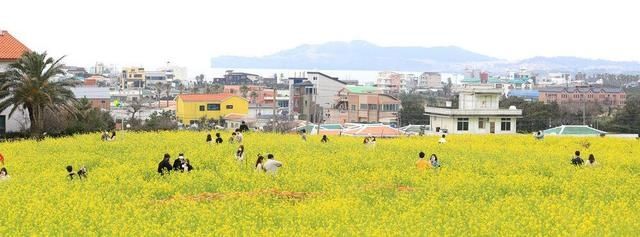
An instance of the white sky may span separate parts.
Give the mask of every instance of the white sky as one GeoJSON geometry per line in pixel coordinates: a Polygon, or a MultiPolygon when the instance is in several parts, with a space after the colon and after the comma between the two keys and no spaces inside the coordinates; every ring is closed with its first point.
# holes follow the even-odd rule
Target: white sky
{"type": "Polygon", "coordinates": [[[55,56],[68,55],[66,62],[71,65],[88,66],[98,61],[110,64],[155,67],[169,61],[189,68],[191,74],[194,68],[208,68],[212,56],[226,55],[261,56],[307,43],[320,43],[332,41],[366,40],[382,46],[437,46],[454,45],[491,56],[513,60],[536,56],[572,56],[640,61],[640,4],[632,0],[582,1],[548,0],[442,0],[407,1],[403,0],[375,1],[321,0],[316,1],[294,0],[231,0],[225,1],[183,0],[172,1],[106,0],[18,0],[1,0],[0,5],[0,28],[7,30],[33,50],[46,50],[55,56]]]}

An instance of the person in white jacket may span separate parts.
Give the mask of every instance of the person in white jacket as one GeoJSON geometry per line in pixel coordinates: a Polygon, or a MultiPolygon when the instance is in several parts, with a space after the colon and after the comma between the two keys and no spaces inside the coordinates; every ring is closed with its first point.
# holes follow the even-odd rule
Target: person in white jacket
{"type": "Polygon", "coordinates": [[[274,155],[272,154],[268,154],[267,157],[268,158],[266,162],[264,164],[264,170],[269,173],[275,173],[283,164],[280,162],[274,159],[274,155]]]}

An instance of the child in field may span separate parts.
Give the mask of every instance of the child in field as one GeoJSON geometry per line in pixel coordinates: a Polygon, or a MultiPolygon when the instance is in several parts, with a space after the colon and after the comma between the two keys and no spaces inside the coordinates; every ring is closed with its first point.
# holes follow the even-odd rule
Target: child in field
{"type": "Polygon", "coordinates": [[[191,166],[190,161],[189,159],[185,159],[185,163],[182,166],[183,171],[189,172],[194,169],[192,165],[191,166]]]}
{"type": "Polygon", "coordinates": [[[445,138],[446,136],[444,133],[439,140],[438,143],[441,144],[445,144],[447,142],[445,138]]]}
{"type": "Polygon", "coordinates": [[[419,151],[419,158],[416,162],[416,166],[418,170],[423,171],[429,166],[429,162],[423,158],[425,158],[425,153],[421,151],[420,153],[419,151]]]}
{"type": "Polygon", "coordinates": [[[239,129],[236,131],[235,140],[238,144],[242,144],[243,140],[243,135],[242,133],[239,129]]]}
{"type": "Polygon", "coordinates": [[[169,174],[172,168],[173,168],[170,163],[170,156],[167,152],[164,156],[163,160],[158,164],[158,168],[157,171],[160,175],[164,175],[165,173],[169,174]]]}
{"type": "Polygon", "coordinates": [[[544,138],[544,133],[543,135],[542,131],[538,131],[534,136],[537,140],[543,140],[544,138]]]}
{"type": "Polygon", "coordinates": [[[6,168],[4,167],[3,166],[0,170],[0,181],[2,180],[6,180],[10,178],[10,175],[9,177],[8,172],[6,168]]]}
{"type": "Polygon", "coordinates": [[[240,162],[244,160],[244,155],[245,157],[244,150],[244,145],[240,145],[237,150],[235,156],[236,156],[236,160],[240,162]]]}
{"type": "Polygon", "coordinates": [[[185,160],[183,153],[179,153],[178,158],[174,160],[173,165],[173,170],[176,171],[181,171],[184,169],[182,168],[186,161],[185,160]]]}
{"type": "Polygon", "coordinates": [[[213,143],[212,142],[212,137],[210,133],[208,133],[206,137],[206,142],[209,144],[213,143]]]}
{"type": "Polygon", "coordinates": [[[586,163],[587,166],[593,167],[598,166],[598,164],[596,160],[594,155],[592,154],[590,154],[588,159],[586,163]]]}
{"type": "Polygon", "coordinates": [[[328,142],[328,138],[327,135],[323,135],[322,140],[321,138],[321,143],[327,143],[328,142]]]}
{"type": "Polygon", "coordinates": [[[432,154],[430,158],[430,161],[431,167],[435,168],[439,168],[440,166],[440,162],[439,162],[437,157],[436,154],[432,154]]]}
{"type": "Polygon", "coordinates": [[[101,136],[101,140],[103,141],[107,141],[110,140],[109,133],[108,135],[107,131],[104,131],[101,136]]]}
{"type": "Polygon", "coordinates": [[[302,129],[300,132],[301,138],[303,141],[306,141],[306,129],[302,129]]]}
{"type": "Polygon", "coordinates": [[[236,133],[234,131],[231,135],[230,139],[229,137],[229,142],[230,144],[234,144],[235,142],[236,133]]]}
{"type": "Polygon", "coordinates": [[[257,160],[256,159],[255,170],[257,171],[264,172],[266,171],[264,165],[264,158],[263,156],[259,154],[257,160]]]}
{"type": "Polygon", "coordinates": [[[580,151],[575,151],[573,158],[571,159],[571,163],[575,166],[580,166],[584,164],[584,160],[580,157],[580,151]]]}
{"type": "Polygon", "coordinates": [[[66,169],[68,173],[68,178],[71,180],[73,180],[74,176],[76,175],[74,171],[73,173],[73,169],[71,165],[68,165],[66,168],[66,169]]]}
{"type": "Polygon", "coordinates": [[[215,139],[216,144],[221,144],[223,143],[223,139],[221,137],[220,133],[216,133],[216,141],[215,139]]]}
{"type": "Polygon", "coordinates": [[[267,160],[264,164],[264,168],[266,172],[271,173],[275,173],[283,164],[280,162],[274,159],[274,155],[272,154],[268,154],[267,156],[267,160]]]}

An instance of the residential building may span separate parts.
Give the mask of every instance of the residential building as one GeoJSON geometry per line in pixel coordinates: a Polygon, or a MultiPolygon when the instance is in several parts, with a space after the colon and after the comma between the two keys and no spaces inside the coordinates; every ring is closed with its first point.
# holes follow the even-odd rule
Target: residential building
{"type": "Polygon", "coordinates": [[[164,71],[167,78],[167,80],[173,81],[177,80],[182,81],[188,80],[187,68],[174,65],[173,65],[169,62],[167,62],[167,65],[162,67],[158,68],[158,71],[164,71]]]}
{"type": "Polygon", "coordinates": [[[214,83],[216,83],[226,85],[240,85],[257,84],[258,82],[262,80],[262,77],[258,75],[254,74],[239,72],[235,72],[232,70],[227,70],[225,73],[224,77],[220,78],[214,78],[214,83]]]}
{"type": "Polygon", "coordinates": [[[66,65],[61,67],[62,71],[66,74],[68,78],[79,79],[83,79],[89,76],[89,74],[86,70],[85,68],[76,66],[68,66],[66,65]]]}
{"type": "Polygon", "coordinates": [[[159,83],[163,84],[169,82],[169,83],[173,80],[169,80],[168,77],[167,73],[164,71],[145,71],[144,73],[145,81],[145,85],[147,86],[151,86],[159,83]]]}
{"type": "Polygon", "coordinates": [[[573,104],[594,103],[616,107],[624,107],[626,100],[626,94],[623,89],[619,88],[603,87],[548,87],[539,89],[539,101],[546,103],[550,103],[555,102],[559,104],[573,104]]]}
{"type": "Polygon", "coordinates": [[[397,95],[403,92],[408,92],[413,90],[416,86],[417,80],[418,80],[416,76],[412,74],[403,74],[389,71],[379,72],[375,85],[381,88],[384,94],[397,95]]]}
{"type": "Polygon", "coordinates": [[[499,109],[499,101],[502,94],[502,90],[489,85],[475,86],[468,86],[459,90],[459,97],[458,108],[443,107],[445,108],[425,106],[425,114],[429,116],[429,128],[431,132],[457,133],[474,133],[481,134],[494,133],[499,134],[516,132],[516,119],[522,116],[522,110],[517,109],[513,106],[508,109],[499,109]]]}
{"type": "Polygon", "coordinates": [[[568,85],[570,82],[571,84],[571,75],[568,73],[550,73],[547,75],[547,79],[546,81],[556,85],[568,85]]]}
{"type": "Polygon", "coordinates": [[[416,87],[420,89],[442,89],[443,87],[441,74],[436,72],[423,72],[418,79],[416,87]]]}
{"type": "Polygon", "coordinates": [[[109,88],[103,87],[75,87],[70,90],[75,94],[75,98],[79,100],[84,98],[89,100],[93,108],[95,108],[106,111],[110,111],[110,92],[109,88]]]}
{"type": "MultiPolygon", "coordinates": [[[[24,53],[31,50],[6,31],[0,30],[0,73],[6,72],[9,68],[10,64],[14,63],[19,60],[24,53]]],[[[30,128],[29,119],[27,111],[20,107],[9,117],[10,111],[14,108],[11,106],[4,111],[0,111],[0,135],[10,132],[18,132],[30,128]]]]}
{"type": "Polygon", "coordinates": [[[269,105],[269,106],[273,105],[273,89],[266,88],[265,86],[252,85],[224,85],[224,93],[232,94],[238,96],[248,99],[251,104],[265,106],[269,105]],[[244,86],[248,88],[245,96],[241,89],[244,86]]]}
{"type": "Polygon", "coordinates": [[[144,88],[146,84],[145,83],[146,77],[145,73],[145,69],[142,67],[126,67],[122,69],[121,82],[121,88],[123,89],[138,88],[144,88]]]}
{"type": "Polygon", "coordinates": [[[398,124],[398,112],[401,106],[400,100],[390,95],[382,93],[380,88],[369,86],[347,86],[336,94],[336,104],[334,108],[330,109],[327,122],[332,123],[369,123],[398,124]]]}
{"type": "Polygon", "coordinates": [[[516,97],[524,99],[526,101],[538,101],[539,97],[539,91],[537,90],[530,90],[526,89],[528,90],[510,90],[507,95],[509,97],[516,97]]]}
{"type": "Polygon", "coordinates": [[[178,120],[184,124],[190,124],[197,123],[201,118],[218,119],[233,114],[246,116],[248,113],[249,101],[241,97],[231,94],[223,93],[221,94],[183,94],[177,96],[177,102],[176,115],[178,120]]]}
{"type": "Polygon", "coordinates": [[[326,120],[326,115],[324,112],[325,109],[329,109],[334,107],[336,101],[334,99],[338,92],[345,87],[346,83],[342,82],[336,77],[332,77],[319,72],[306,72],[307,78],[291,78],[289,79],[291,93],[289,106],[290,114],[298,116],[298,119],[305,120],[316,123],[320,123],[326,120]]]}

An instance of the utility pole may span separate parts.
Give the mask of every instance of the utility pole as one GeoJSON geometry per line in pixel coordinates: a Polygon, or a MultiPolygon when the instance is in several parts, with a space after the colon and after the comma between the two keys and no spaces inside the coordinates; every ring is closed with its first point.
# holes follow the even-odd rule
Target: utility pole
{"type": "MultiPolygon", "coordinates": [[[[276,87],[274,84],[273,91],[273,122],[272,127],[274,131],[276,130],[277,120],[276,109],[277,99],[277,92],[276,87]]],[[[276,84],[277,86],[277,81],[276,84]]]]}

